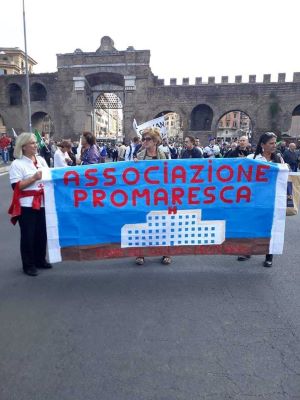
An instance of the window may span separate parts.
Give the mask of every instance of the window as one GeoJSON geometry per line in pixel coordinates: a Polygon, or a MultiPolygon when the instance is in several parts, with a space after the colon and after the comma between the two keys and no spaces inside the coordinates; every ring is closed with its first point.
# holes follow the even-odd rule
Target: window
{"type": "Polygon", "coordinates": [[[204,240],[204,243],[207,244],[208,244],[208,240],[204,240]]]}
{"type": "Polygon", "coordinates": [[[169,231],[173,232],[176,230],[172,229],[169,231]]]}
{"type": "Polygon", "coordinates": [[[155,226],[159,226],[160,224],[159,223],[155,223],[155,226]]]}
{"type": "Polygon", "coordinates": [[[166,216],[162,216],[162,219],[165,220],[166,218],[166,216]]]}
{"type": "Polygon", "coordinates": [[[211,237],[215,237],[215,234],[213,233],[212,232],[211,237]]]}
{"type": "Polygon", "coordinates": [[[135,230],[135,234],[138,234],[140,232],[137,230],[135,230]]]}
{"type": "Polygon", "coordinates": [[[152,227],[152,223],[149,223],[149,226],[152,227]]]}
{"type": "Polygon", "coordinates": [[[149,233],[152,234],[152,229],[151,230],[150,228],[149,233]]]}
{"type": "Polygon", "coordinates": [[[175,235],[170,235],[170,239],[171,237],[173,240],[174,236],[175,235]]]}
{"type": "Polygon", "coordinates": [[[139,246],[139,243],[137,242],[136,241],[135,246],[139,246]]]}
{"type": "Polygon", "coordinates": [[[152,220],[152,216],[147,217],[150,219],[148,220],[152,220]]]}
{"type": "Polygon", "coordinates": [[[188,238],[190,236],[187,234],[185,234],[185,237],[188,238]]]}
{"type": "Polygon", "coordinates": [[[215,227],[211,227],[211,230],[214,231],[215,231],[215,227]]]}
{"type": "Polygon", "coordinates": [[[162,242],[162,245],[166,245],[166,242],[162,242]]]}
{"type": "Polygon", "coordinates": [[[155,216],[155,220],[158,220],[159,218],[159,216],[155,216]]]}
{"type": "Polygon", "coordinates": [[[173,215],[172,214],[171,219],[175,219],[175,216],[173,215]]]}
{"type": "Polygon", "coordinates": [[[185,242],[185,244],[188,244],[189,243],[187,239],[185,242]]]}
{"type": "Polygon", "coordinates": [[[132,238],[133,237],[128,237],[128,241],[129,239],[131,242],[132,238]]]}
{"type": "Polygon", "coordinates": [[[152,246],[154,244],[151,242],[149,242],[149,246],[152,246]]]}
{"type": "Polygon", "coordinates": [[[186,233],[189,229],[187,228],[185,228],[186,233]]]}
{"type": "Polygon", "coordinates": [[[208,231],[208,227],[204,227],[206,228],[203,230],[208,231]]]}
{"type": "Polygon", "coordinates": [[[158,242],[156,242],[156,245],[159,246],[161,244],[158,242]]]}
{"type": "Polygon", "coordinates": [[[179,215],[179,219],[182,219],[182,215],[179,215]]]}
{"type": "Polygon", "coordinates": [[[132,234],[132,231],[130,230],[129,229],[128,234],[132,234]]]}
{"type": "Polygon", "coordinates": [[[204,237],[208,237],[208,234],[206,233],[205,232],[204,237]]]}
{"type": "Polygon", "coordinates": [[[144,242],[142,242],[142,246],[146,246],[146,243],[144,242]]]}

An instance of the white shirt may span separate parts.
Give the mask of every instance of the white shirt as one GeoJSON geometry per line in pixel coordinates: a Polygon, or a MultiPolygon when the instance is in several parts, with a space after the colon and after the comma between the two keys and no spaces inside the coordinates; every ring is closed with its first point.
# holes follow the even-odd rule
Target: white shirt
{"type": "MultiPolygon", "coordinates": [[[[9,173],[10,179],[11,184],[19,182],[19,181],[27,179],[33,176],[38,170],[42,170],[44,168],[50,169],[49,168],[45,160],[41,157],[36,155],[37,165],[36,168],[32,160],[27,157],[23,155],[21,159],[17,159],[13,161],[10,167],[9,173]]],[[[32,207],[33,196],[29,197],[25,197],[20,199],[20,203],[22,207],[32,207]]],[[[30,190],[39,190],[41,187],[41,180],[34,182],[29,186],[22,190],[30,190]]]]}
{"type": "MultiPolygon", "coordinates": [[[[257,156],[256,154],[255,160],[263,161],[268,162],[269,162],[262,154],[258,154],[257,156]]],[[[253,154],[249,154],[247,157],[247,158],[252,159],[254,159],[254,152],[253,154]]],[[[281,163],[282,164],[284,164],[284,161],[280,155],[281,163]]]]}
{"type": "Polygon", "coordinates": [[[54,156],[54,167],[67,167],[68,165],[65,159],[67,159],[66,158],[70,160],[70,159],[67,152],[62,152],[60,148],[58,148],[55,153],[54,156]]]}
{"type": "Polygon", "coordinates": [[[125,152],[125,161],[131,161],[133,160],[133,156],[136,146],[136,145],[132,143],[129,147],[128,145],[125,152]],[[131,155],[130,152],[130,147],[131,149],[131,155]]]}
{"type": "Polygon", "coordinates": [[[170,159],[171,158],[170,154],[170,150],[168,145],[165,146],[161,144],[159,147],[159,148],[165,155],[167,159],[170,159]]]}
{"type": "Polygon", "coordinates": [[[218,145],[209,146],[211,145],[204,147],[204,153],[206,153],[209,158],[214,158],[215,156],[220,154],[220,149],[218,145]]]}

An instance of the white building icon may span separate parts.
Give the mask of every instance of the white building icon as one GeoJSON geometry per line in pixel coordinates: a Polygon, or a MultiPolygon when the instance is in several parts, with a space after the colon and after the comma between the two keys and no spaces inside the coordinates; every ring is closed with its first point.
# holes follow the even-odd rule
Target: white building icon
{"type": "Polygon", "coordinates": [[[197,245],[214,245],[221,244],[225,239],[225,220],[215,220],[201,221],[201,209],[196,210],[181,210],[174,214],[169,214],[168,211],[152,211],[146,215],[146,223],[134,224],[125,224],[121,230],[121,248],[130,247],[168,246],[197,245]]]}

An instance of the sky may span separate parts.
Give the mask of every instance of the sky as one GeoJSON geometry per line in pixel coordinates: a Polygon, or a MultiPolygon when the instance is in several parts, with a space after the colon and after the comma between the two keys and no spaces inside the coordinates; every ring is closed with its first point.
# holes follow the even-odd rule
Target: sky
{"type": "MultiPolygon", "coordinates": [[[[76,48],[80,48],[85,52],[94,52],[100,45],[100,41],[103,36],[111,36],[117,50],[126,50],[128,46],[132,46],[137,50],[151,50],[150,64],[152,72],[168,84],[170,78],[177,78],[177,83],[187,76],[192,84],[196,76],[206,81],[209,76],[215,76],[218,83],[222,75],[229,75],[229,82],[234,82],[235,75],[243,75],[243,81],[247,83],[249,74],[257,75],[257,81],[262,81],[263,74],[272,74],[272,80],[276,82],[278,73],[286,72],[288,80],[292,80],[293,72],[300,72],[299,39],[300,0],[271,1],[263,0],[187,0],[183,2],[175,1],[152,0],[148,2],[144,0],[117,0],[113,1],[89,0],[82,1],[64,0],[25,0],[25,8],[28,55],[39,63],[34,67],[34,72],[56,72],[56,53],[72,53],[76,48]]],[[[0,38],[0,47],[18,47],[24,50],[23,17],[22,0],[6,0],[1,9],[0,38]]]]}

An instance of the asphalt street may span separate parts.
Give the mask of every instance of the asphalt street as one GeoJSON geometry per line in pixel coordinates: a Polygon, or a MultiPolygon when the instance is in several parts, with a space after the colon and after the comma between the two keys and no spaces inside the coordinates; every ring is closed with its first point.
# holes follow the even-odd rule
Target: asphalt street
{"type": "Polygon", "coordinates": [[[259,399],[276,400],[300,400],[300,273],[299,216],[287,218],[284,254],[275,256],[273,269],[262,268],[263,256],[253,256],[249,261],[237,262],[235,256],[177,256],[170,266],[162,266],[156,258],[146,260],[144,267],[137,267],[131,259],[117,259],[88,262],[66,262],[55,264],[53,270],[43,271],[36,279],[22,274],[19,250],[19,227],[10,224],[7,212],[11,191],[7,174],[0,177],[0,258],[0,400],[251,400],[259,399]]]}

